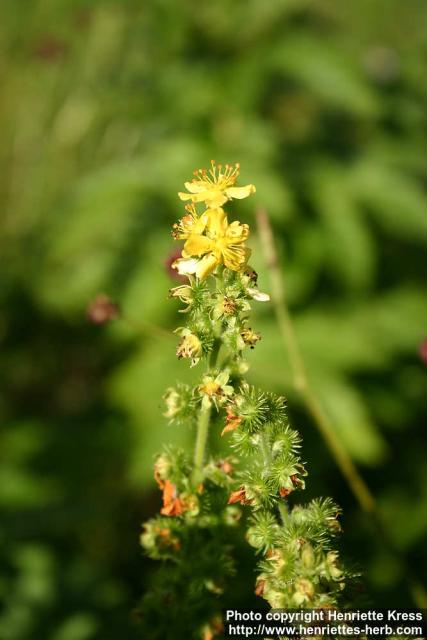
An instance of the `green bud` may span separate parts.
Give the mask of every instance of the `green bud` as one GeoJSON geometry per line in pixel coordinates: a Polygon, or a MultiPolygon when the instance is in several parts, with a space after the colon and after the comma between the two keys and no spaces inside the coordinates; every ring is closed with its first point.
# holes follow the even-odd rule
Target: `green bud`
{"type": "Polygon", "coordinates": [[[232,505],[228,505],[224,512],[224,520],[227,525],[232,526],[236,525],[242,517],[242,513],[239,507],[232,505]]]}
{"type": "Polygon", "coordinates": [[[309,568],[309,569],[313,568],[315,560],[314,552],[312,546],[308,543],[306,543],[302,548],[301,557],[301,561],[304,567],[309,568]]]}

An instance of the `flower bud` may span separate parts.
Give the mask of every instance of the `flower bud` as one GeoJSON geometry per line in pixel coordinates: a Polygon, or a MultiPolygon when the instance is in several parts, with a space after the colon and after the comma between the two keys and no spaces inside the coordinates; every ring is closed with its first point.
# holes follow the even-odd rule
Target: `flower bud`
{"type": "Polygon", "coordinates": [[[156,536],[155,527],[154,523],[149,521],[149,522],[145,523],[143,528],[143,532],[141,533],[140,540],[141,545],[148,551],[153,550],[156,546],[156,536]]]}
{"type": "Polygon", "coordinates": [[[117,318],[120,314],[119,306],[108,296],[104,294],[99,294],[89,305],[87,311],[87,318],[94,324],[101,325],[117,318]]]}
{"type": "Polygon", "coordinates": [[[205,579],[204,585],[207,590],[208,591],[216,595],[220,595],[224,592],[224,588],[219,585],[211,579],[207,579],[206,581],[205,579]]]}
{"type": "Polygon", "coordinates": [[[181,396],[175,388],[171,387],[167,389],[165,394],[163,398],[166,406],[166,411],[162,414],[166,417],[171,419],[175,417],[180,412],[182,405],[181,396]]]}
{"type": "Polygon", "coordinates": [[[327,570],[332,579],[337,580],[341,579],[343,574],[341,569],[337,566],[338,562],[338,552],[334,551],[327,552],[326,560],[326,564],[327,570]]]}
{"type": "Polygon", "coordinates": [[[315,559],[314,552],[312,546],[308,543],[307,543],[303,546],[301,554],[301,561],[304,567],[309,568],[309,569],[313,568],[315,559]]]}
{"type": "Polygon", "coordinates": [[[242,513],[240,509],[236,506],[229,505],[225,510],[224,515],[224,519],[226,524],[230,526],[232,526],[236,525],[239,520],[241,519],[242,515],[242,513]]]}
{"type": "Polygon", "coordinates": [[[187,512],[191,516],[197,516],[200,510],[200,505],[198,497],[194,494],[187,493],[183,493],[180,497],[181,502],[183,511],[187,512]]]}
{"type": "Polygon", "coordinates": [[[281,609],[286,607],[288,602],[287,599],[287,595],[281,591],[270,587],[269,582],[265,582],[263,593],[263,598],[268,602],[273,609],[281,609]]]}
{"type": "Polygon", "coordinates": [[[160,454],[162,455],[158,456],[154,465],[154,476],[160,488],[163,488],[164,483],[168,478],[170,474],[172,467],[172,463],[169,456],[165,454],[160,454]]]}

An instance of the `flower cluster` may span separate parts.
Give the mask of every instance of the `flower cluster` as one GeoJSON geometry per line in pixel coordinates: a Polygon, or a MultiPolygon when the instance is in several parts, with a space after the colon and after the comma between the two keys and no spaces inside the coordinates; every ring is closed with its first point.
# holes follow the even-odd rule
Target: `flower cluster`
{"type": "Polygon", "coordinates": [[[172,266],[182,275],[194,274],[202,280],[222,264],[230,270],[239,271],[246,265],[250,252],[245,243],[249,235],[249,225],[235,221],[230,224],[222,207],[227,201],[233,198],[243,199],[256,191],[254,185],[239,187],[234,186],[239,174],[239,166],[217,165],[212,161],[210,170],[200,169],[195,172],[196,177],[185,185],[189,193],[179,193],[181,200],[191,200],[193,204],[186,205],[186,214],[173,228],[173,238],[185,241],[182,256],[172,266]],[[207,208],[198,216],[194,203],[203,203],[207,208]]]}
{"type": "MultiPolygon", "coordinates": [[[[184,636],[209,640],[221,634],[219,597],[227,599],[227,588],[232,589],[236,558],[243,547],[255,549],[258,559],[258,576],[251,589],[274,607],[306,607],[335,606],[341,597],[346,575],[331,544],[339,529],[338,510],[330,500],[316,500],[304,506],[289,504],[295,492],[305,488],[306,471],[299,454],[301,443],[298,433],[288,425],[285,399],[250,386],[243,378],[249,366],[245,355],[258,344],[261,336],[249,322],[252,302],[268,302],[269,295],[258,290],[256,272],[247,264],[251,252],[246,245],[249,234],[249,225],[230,220],[223,207],[231,200],[244,198],[255,192],[254,185],[236,186],[240,166],[218,165],[212,162],[210,170],[197,170],[193,181],[185,183],[187,193],[179,193],[180,200],[187,200],[186,213],[172,228],[173,238],[183,242],[182,255],[172,266],[188,279],[186,283],[171,289],[170,296],[182,303],[186,323],[175,331],[180,337],[176,352],[177,358],[188,359],[192,368],[204,362],[204,368],[194,386],[179,384],[165,393],[165,415],[172,424],[193,426],[197,431],[193,462],[183,451],[168,449],[156,459],[154,476],[163,498],[159,516],[145,524],[141,541],[150,557],[169,562],[169,582],[161,582],[161,587],[174,603],[172,588],[194,594],[187,604],[192,610],[193,621],[184,636]],[[213,428],[231,453],[217,459],[208,455],[209,437],[213,428]],[[246,509],[248,518],[240,517],[246,509]]],[[[154,605],[149,593],[142,604],[145,611],[154,605]]],[[[182,604],[179,615],[180,625],[184,616],[182,604]]]]}

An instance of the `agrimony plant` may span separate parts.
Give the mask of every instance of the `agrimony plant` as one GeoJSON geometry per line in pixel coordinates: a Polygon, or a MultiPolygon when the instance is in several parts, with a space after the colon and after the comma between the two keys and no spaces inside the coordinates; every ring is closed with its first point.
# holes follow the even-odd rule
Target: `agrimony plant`
{"type": "Polygon", "coordinates": [[[184,243],[181,257],[172,265],[187,281],[172,289],[169,295],[182,303],[185,322],[176,330],[179,340],[175,354],[201,370],[195,386],[178,384],[165,392],[165,416],[174,425],[194,425],[196,433],[193,459],[184,451],[168,447],[156,458],[153,475],[162,493],[163,505],[158,516],[144,525],[141,541],[147,554],[162,563],[149,592],[144,596],[141,606],[141,623],[149,637],[200,638],[209,640],[222,634],[221,609],[236,598],[229,587],[235,584],[243,547],[256,559],[257,575],[245,594],[253,591],[272,607],[329,607],[339,604],[347,577],[331,544],[340,528],[337,518],[340,510],[329,500],[315,500],[306,505],[288,506],[290,494],[305,488],[306,471],[300,457],[300,435],[288,425],[285,398],[252,387],[244,378],[248,368],[245,353],[257,345],[262,336],[250,326],[251,304],[269,301],[269,296],[258,289],[257,275],[248,264],[250,250],[246,245],[250,232],[249,226],[230,219],[223,207],[235,198],[243,199],[255,192],[255,185],[236,186],[240,166],[218,165],[212,162],[209,170],[199,169],[179,197],[187,202],[185,215],[173,226],[173,238],[184,243]],[[218,429],[229,444],[229,455],[219,458],[209,446],[209,429],[218,429]]]}

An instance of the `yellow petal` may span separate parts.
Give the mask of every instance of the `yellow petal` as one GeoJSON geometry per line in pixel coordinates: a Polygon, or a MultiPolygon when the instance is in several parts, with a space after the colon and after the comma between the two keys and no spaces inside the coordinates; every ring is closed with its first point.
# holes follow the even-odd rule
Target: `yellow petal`
{"type": "Polygon", "coordinates": [[[227,242],[234,243],[242,243],[248,238],[249,234],[249,226],[246,224],[241,224],[237,221],[233,221],[228,227],[226,232],[226,236],[227,242]]]}
{"type": "Polygon", "coordinates": [[[225,248],[222,252],[223,260],[226,267],[232,270],[237,271],[241,270],[245,266],[248,259],[250,255],[250,249],[238,245],[225,248]]]}
{"type": "Polygon", "coordinates": [[[209,233],[216,237],[223,236],[227,228],[228,222],[224,210],[221,208],[211,208],[206,210],[205,214],[208,219],[207,225],[209,233]]]}
{"type": "Polygon", "coordinates": [[[204,190],[199,193],[191,194],[190,195],[192,202],[196,203],[203,202],[207,202],[211,196],[212,192],[208,190],[204,190]]]}
{"type": "Polygon", "coordinates": [[[196,234],[191,234],[187,240],[184,246],[184,251],[186,255],[196,256],[200,256],[206,253],[211,250],[212,246],[212,241],[208,237],[196,234]]]}
{"type": "Polygon", "coordinates": [[[266,302],[270,300],[270,298],[269,294],[261,292],[258,289],[249,287],[246,289],[248,294],[255,300],[261,302],[266,302]]]}
{"type": "Polygon", "coordinates": [[[180,192],[178,192],[178,195],[180,199],[184,201],[192,199],[192,194],[188,193],[180,192]]]}
{"type": "Polygon", "coordinates": [[[192,234],[202,234],[204,231],[208,223],[208,217],[204,214],[202,214],[195,222],[192,230],[192,234]]]}
{"type": "Polygon", "coordinates": [[[202,280],[206,278],[209,274],[213,272],[219,263],[218,259],[212,254],[208,254],[198,261],[196,273],[197,277],[202,280]]]}
{"type": "Polygon", "coordinates": [[[256,191],[255,185],[251,184],[241,187],[231,187],[225,190],[226,195],[230,198],[242,199],[247,197],[256,191]]]}
{"type": "Polygon", "coordinates": [[[223,204],[227,202],[227,198],[221,190],[212,189],[214,190],[208,191],[203,199],[206,203],[208,207],[212,209],[216,209],[221,208],[223,204]]]}
{"type": "Polygon", "coordinates": [[[186,182],[185,184],[185,188],[192,194],[196,194],[207,191],[209,189],[210,183],[206,181],[202,181],[190,182],[186,182]]]}

